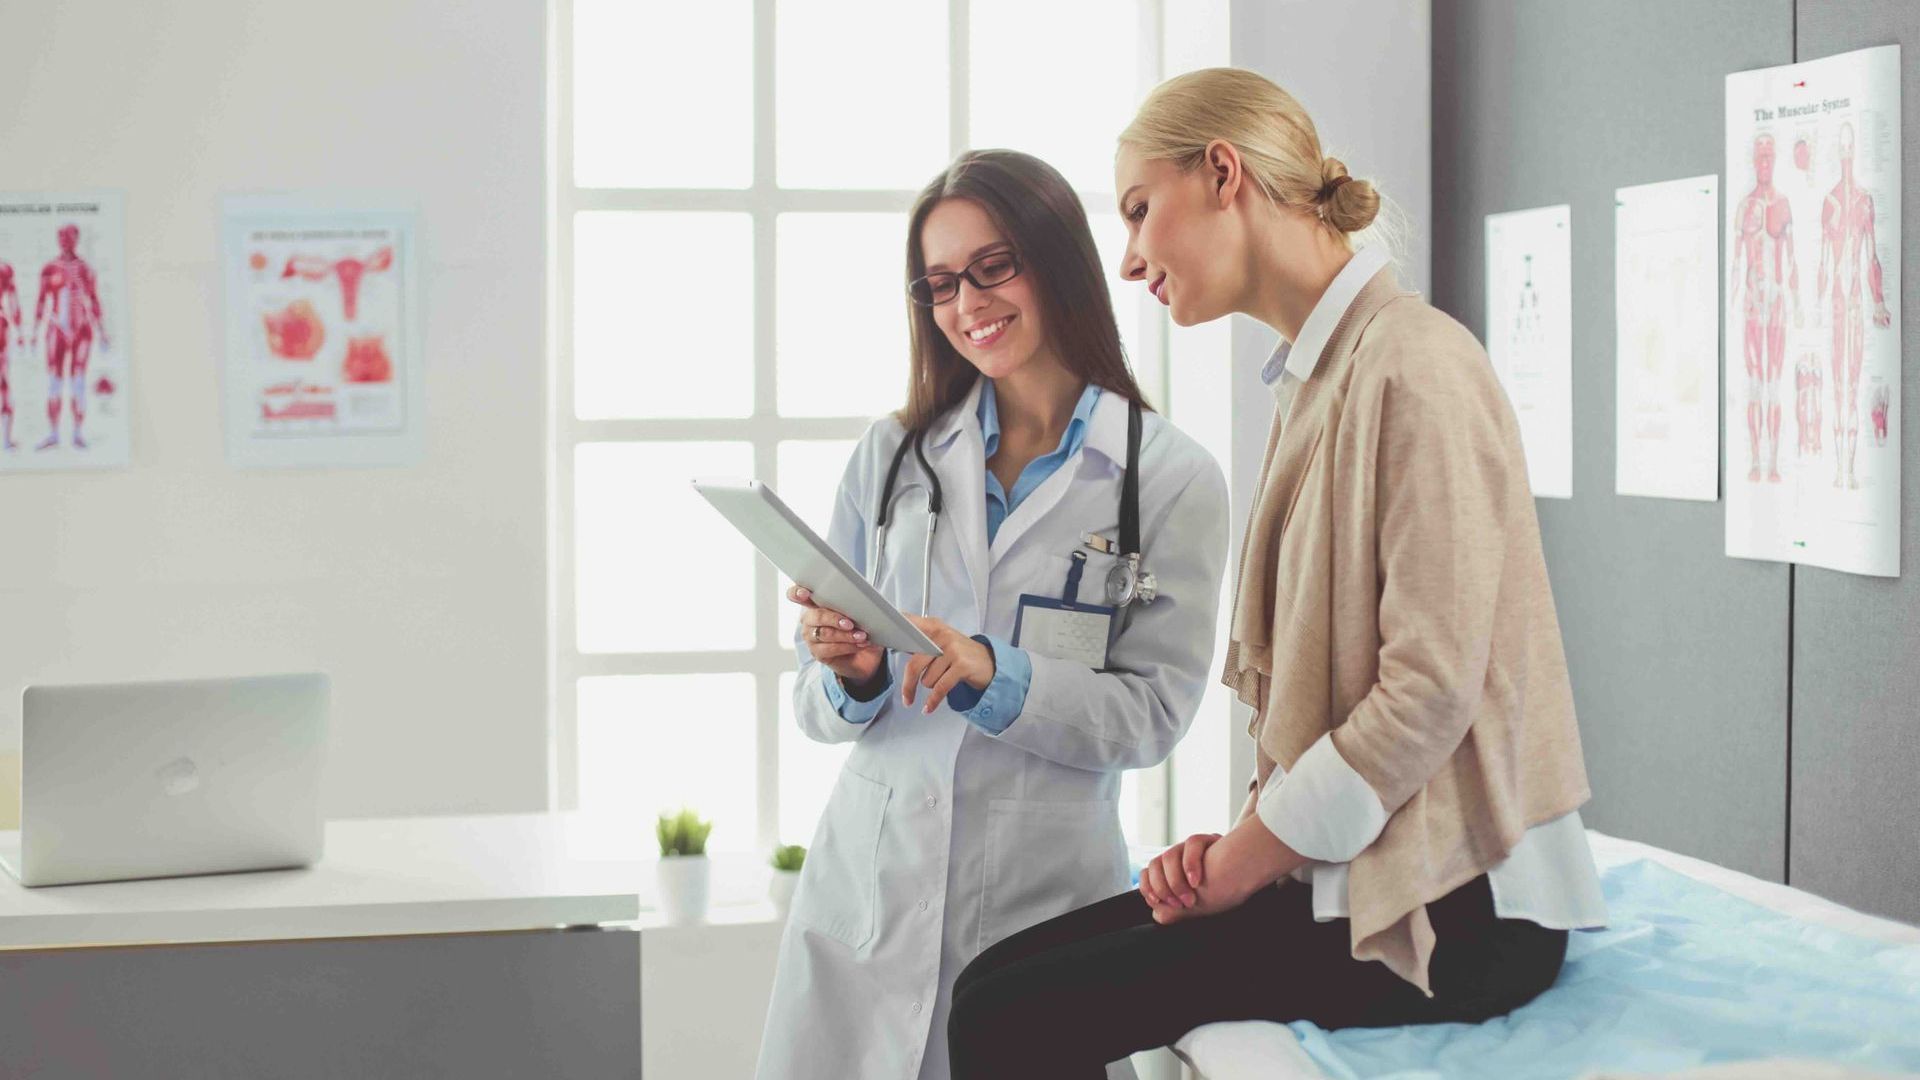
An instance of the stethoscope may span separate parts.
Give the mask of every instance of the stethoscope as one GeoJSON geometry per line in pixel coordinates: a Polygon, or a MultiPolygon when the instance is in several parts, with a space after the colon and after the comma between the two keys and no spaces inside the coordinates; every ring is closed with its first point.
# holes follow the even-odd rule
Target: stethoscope
{"type": "MultiPolygon", "coordinates": [[[[1133,603],[1151,604],[1157,596],[1157,581],[1151,572],[1143,569],[1139,532],[1139,451],[1142,429],[1141,404],[1132,401],[1129,410],[1127,455],[1120,507],[1118,560],[1106,575],[1105,596],[1114,607],[1125,607],[1133,603]]],[[[919,613],[924,616],[929,606],[933,543],[944,501],[941,481],[923,453],[924,432],[914,432],[894,452],[880,495],[878,511],[868,564],[870,582],[877,586],[896,482],[907,450],[911,447],[930,485],[919,613]]],[[[1093,533],[1085,533],[1082,541],[1088,546],[1107,554],[1116,554],[1114,542],[1093,533]]]]}

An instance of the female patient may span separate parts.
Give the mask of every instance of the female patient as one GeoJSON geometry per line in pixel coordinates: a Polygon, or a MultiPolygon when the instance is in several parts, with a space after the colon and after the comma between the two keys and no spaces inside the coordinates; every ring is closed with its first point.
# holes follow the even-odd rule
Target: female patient
{"type": "Polygon", "coordinates": [[[1601,925],[1605,911],[1577,809],[1588,796],[1568,678],[1515,418],[1480,345],[1462,326],[1397,286],[1385,248],[1352,241],[1378,214],[1380,195],[1323,152],[1313,123],[1291,95],[1252,72],[1218,69],[1184,75],[1158,87],[1120,138],[1116,187],[1130,238],[1122,274],[1144,284],[1182,326],[1244,312],[1273,328],[1282,340],[1260,374],[1275,396],[1273,425],[1249,520],[1223,680],[1253,709],[1258,768],[1245,806],[1230,833],[1189,837],[1148,865],[1137,888],[1014,935],[976,958],[956,983],[949,1027],[954,1077],[1098,1077],[1104,1064],[1221,1020],[1311,1021],[1325,1028],[1484,1020],[1527,1003],[1556,979],[1570,929],[1601,925]]]}

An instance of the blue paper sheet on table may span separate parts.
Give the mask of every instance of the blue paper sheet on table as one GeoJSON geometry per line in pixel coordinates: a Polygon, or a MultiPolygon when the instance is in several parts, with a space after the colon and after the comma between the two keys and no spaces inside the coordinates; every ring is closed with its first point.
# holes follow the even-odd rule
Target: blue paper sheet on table
{"type": "Polygon", "coordinates": [[[1856,936],[1772,911],[1644,859],[1611,868],[1601,876],[1611,918],[1608,930],[1571,934],[1566,964],[1554,988],[1507,1017],[1485,1023],[1326,1031],[1306,1022],[1289,1025],[1311,1058],[1335,1080],[1569,1080],[1599,1069],[1663,1072],[1709,1064],[1779,1058],[1813,1059],[1884,1071],[1920,1071],[1920,945],[1893,944],[1856,936]]]}

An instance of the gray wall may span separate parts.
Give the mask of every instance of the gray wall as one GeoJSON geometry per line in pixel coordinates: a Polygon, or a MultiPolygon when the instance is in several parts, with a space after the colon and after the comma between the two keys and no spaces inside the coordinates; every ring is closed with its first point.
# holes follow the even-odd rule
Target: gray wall
{"type": "MultiPolygon", "coordinates": [[[[1898,412],[1902,442],[1902,579],[1871,579],[1806,567],[1795,570],[1790,881],[1851,905],[1920,921],[1920,809],[1920,606],[1920,512],[1916,512],[1915,485],[1920,469],[1920,433],[1903,419],[1920,399],[1920,377],[1905,373],[1898,412]]],[[[1803,60],[1890,42],[1902,44],[1903,242],[1897,254],[1882,247],[1882,259],[1902,259],[1904,268],[1914,268],[1920,213],[1912,194],[1920,179],[1920,76],[1920,4],[1897,0],[1830,2],[1800,1],[1797,6],[1797,49],[1803,60]]],[[[1920,360],[1920,291],[1904,272],[1900,301],[1903,360],[1920,360]]]]}
{"type": "Polygon", "coordinates": [[[0,951],[0,1079],[95,1080],[112,1077],[195,1077],[207,1080],[322,1080],[341,1077],[480,1078],[572,1077],[637,1078],[642,1074],[640,933],[611,928],[379,938],[0,951]]]}
{"type": "MultiPolygon", "coordinates": [[[[1920,30],[1920,6],[1803,0],[1650,0],[1589,4],[1558,0],[1434,0],[1433,301],[1485,336],[1483,220],[1488,213],[1566,202],[1573,221],[1575,499],[1538,501],[1595,796],[1585,815],[1589,825],[1819,892],[1869,910],[1920,920],[1911,808],[1920,792],[1920,740],[1910,703],[1920,698],[1920,675],[1896,661],[1920,653],[1913,586],[1724,557],[1724,506],[1614,495],[1615,380],[1613,190],[1619,186],[1723,171],[1724,75],[1896,40],[1920,30]]],[[[1916,446],[1907,428],[1907,545],[1913,544],[1911,484],[1916,446]]],[[[1910,75],[1905,133],[1910,171],[1916,140],[1910,75]]]]}

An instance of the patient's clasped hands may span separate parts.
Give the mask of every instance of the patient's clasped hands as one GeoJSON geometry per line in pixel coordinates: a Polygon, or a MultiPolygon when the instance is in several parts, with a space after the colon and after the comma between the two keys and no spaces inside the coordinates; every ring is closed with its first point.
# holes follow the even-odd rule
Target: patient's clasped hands
{"type": "Polygon", "coordinates": [[[1164,925],[1192,918],[1220,914],[1239,906],[1259,888],[1270,885],[1308,861],[1274,836],[1255,815],[1248,812],[1228,834],[1198,833],[1175,845],[1147,864],[1140,875],[1140,893],[1151,907],[1155,921],[1164,925]]]}
{"type": "Polygon", "coordinates": [[[1139,886],[1142,895],[1152,908],[1156,922],[1168,924],[1186,919],[1221,913],[1243,903],[1251,891],[1234,888],[1234,876],[1215,852],[1222,835],[1208,833],[1194,835],[1170,848],[1160,856],[1150,861],[1142,871],[1139,886]]]}

